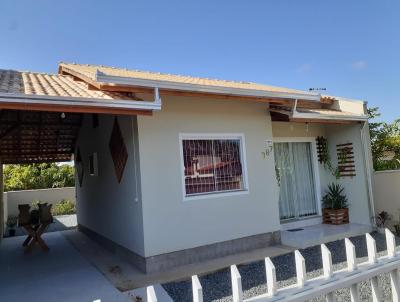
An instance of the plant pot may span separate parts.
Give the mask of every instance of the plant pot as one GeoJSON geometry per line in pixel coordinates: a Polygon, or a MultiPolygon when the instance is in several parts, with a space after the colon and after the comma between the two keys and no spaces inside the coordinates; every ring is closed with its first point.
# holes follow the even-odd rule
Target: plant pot
{"type": "Polygon", "coordinates": [[[344,209],[324,209],[329,219],[329,223],[331,224],[338,225],[346,223],[348,223],[348,209],[346,208],[344,209]]]}
{"type": "Polygon", "coordinates": [[[16,233],[16,230],[14,229],[10,229],[8,230],[9,234],[9,237],[14,237],[16,233]]]}

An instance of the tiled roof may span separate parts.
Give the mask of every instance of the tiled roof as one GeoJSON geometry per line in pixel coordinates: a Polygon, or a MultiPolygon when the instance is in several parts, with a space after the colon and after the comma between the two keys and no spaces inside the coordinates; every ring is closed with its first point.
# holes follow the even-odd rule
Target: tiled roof
{"type": "Polygon", "coordinates": [[[314,119],[312,118],[319,119],[328,119],[332,118],[339,119],[351,119],[358,120],[368,118],[363,114],[355,113],[333,109],[317,108],[319,109],[309,108],[296,108],[296,112],[293,112],[293,108],[285,106],[271,106],[270,111],[286,115],[292,118],[297,118],[304,119],[302,118],[314,119]]]}
{"type": "Polygon", "coordinates": [[[79,74],[93,81],[96,81],[96,73],[100,73],[103,75],[121,77],[144,80],[148,80],[163,81],[173,83],[211,86],[215,87],[245,89],[265,91],[271,92],[294,93],[313,95],[316,93],[311,93],[307,91],[279,87],[247,82],[231,81],[185,76],[160,73],[146,71],[134,70],[94,65],[87,65],[71,63],[60,63],[59,67],[66,71],[70,70],[71,71],[79,74]]]}
{"type": "Polygon", "coordinates": [[[359,115],[359,114],[343,111],[331,109],[315,109],[301,108],[297,108],[296,111],[300,113],[314,114],[324,116],[354,116],[359,115]]]}
{"type": "Polygon", "coordinates": [[[120,93],[89,90],[86,83],[72,80],[72,77],[68,76],[49,74],[0,69],[0,93],[18,94],[44,96],[69,97],[99,99],[106,99],[111,100],[115,99],[124,100],[131,100],[132,98],[120,93]]]}

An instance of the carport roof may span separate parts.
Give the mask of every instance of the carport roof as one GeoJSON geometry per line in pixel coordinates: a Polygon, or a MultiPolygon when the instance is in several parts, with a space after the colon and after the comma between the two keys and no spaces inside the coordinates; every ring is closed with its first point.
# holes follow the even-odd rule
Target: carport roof
{"type": "Polygon", "coordinates": [[[90,88],[88,84],[73,78],[72,76],[41,73],[22,71],[0,69],[0,109],[37,110],[43,111],[74,112],[82,113],[86,112],[93,113],[128,114],[151,114],[152,110],[160,110],[160,104],[138,100],[133,93],[102,91],[90,88]]]}

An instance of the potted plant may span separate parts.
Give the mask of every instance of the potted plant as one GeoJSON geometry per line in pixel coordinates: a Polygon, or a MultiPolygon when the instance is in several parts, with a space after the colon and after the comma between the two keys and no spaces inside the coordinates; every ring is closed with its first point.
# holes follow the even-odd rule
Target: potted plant
{"type": "Polygon", "coordinates": [[[376,215],[376,225],[378,229],[378,232],[384,234],[387,222],[391,220],[391,217],[388,212],[384,211],[382,211],[376,215]]]}
{"type": "MultiPolygon", "coordinates": [[[[324,211],[324,216],[329,216],[329,222],[336,225],[342,224],[348,222],[348,201],[346,196],[344,192],[344,188],[338,183],[333,183],[328,185],[328,189],[325,194],[322,200],[324,211]]],[[[325,219],[325,223],[328,222],[325,219]]]]}
{"type": "MultiPolygon", "coordinates": [[[[399,220],[397,221],[396,222],[393,226],[394,227],[396,236],[400,237],[400,209],[398,210],[399,214],[399,220]]],[[[375,220],[378,221],[378,219],[375,220]]]]}
{"type": "Polygon", "coordinates": [[[15,236],[16,230],[15,230],[17,223],[17,216],[10,215],[9,217],[8,215],[7,223],[6,223],[8,228],[9,236],[11,237],[15,236]]]}

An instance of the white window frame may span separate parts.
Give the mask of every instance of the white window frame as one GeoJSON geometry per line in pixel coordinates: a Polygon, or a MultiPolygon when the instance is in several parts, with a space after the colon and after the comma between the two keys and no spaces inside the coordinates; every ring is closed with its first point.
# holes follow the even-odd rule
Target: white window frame
{"type": "MultiPolygon", "coordinates": [[[[311,218],[315,218],[322,215],[322,202],[321,181],[319,171],[319,166],[317,149],[316,142],[316,137],[274,137],[273,140],[274,143],[283,143],[304,142],[311,143],[311,152],[313,167],[313,171],[315,182],[315,190],[317,206],[317,211],[318,211],[317,215],[305,217],[295,221],[293,224],[297,226],[296,221],[300,226],[302,220],[308,220],[311,218]]],[[[286,222],[290,222],[291,218],[287,220],[281,220],[281,225],[286,222]]]]}
{"type": "Polygon", "coordinates": [[[240,133],[179,133],[179,146],[181,175],[182,191],[182,195],[183,201],[214,198],[218,198],[239,195],[248,194],[249,192],[248,178],[247,167],[246,150],[245,143],[245,138],[244,134],[240,133]],[[243,186],[244,188],[240,190],[226,191],[217,191],[213,192],[201,193],[194,195],[186,195],[184,164],[183,147],[183,140],[195,140],[197,139],[211,140],[218,139],[235,139],[240,141],[240,153],[242,169],[243,186]]]}

